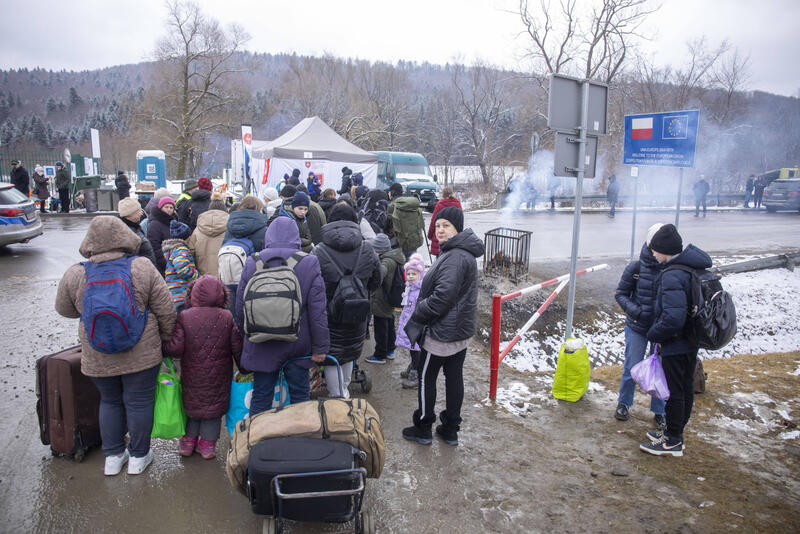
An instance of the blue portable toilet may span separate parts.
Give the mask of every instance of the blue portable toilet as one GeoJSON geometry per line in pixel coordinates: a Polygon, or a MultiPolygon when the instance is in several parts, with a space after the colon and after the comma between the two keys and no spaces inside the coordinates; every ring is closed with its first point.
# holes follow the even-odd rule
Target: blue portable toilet
{"type": "Polygon", "coordinates": [[[160,150],[141,150],[137,152],[137,165],[138,181],[150,181],[155,183],[156,189],[161,188],[166,188],[166,172],[165,153],[160,150]]]}

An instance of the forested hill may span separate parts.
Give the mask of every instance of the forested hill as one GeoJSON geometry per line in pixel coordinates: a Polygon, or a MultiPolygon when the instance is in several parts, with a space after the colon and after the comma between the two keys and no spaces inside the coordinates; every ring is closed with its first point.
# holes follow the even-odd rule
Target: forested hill
{"type": "MultiPolygon", "coordinates": [[[[530,133],[540,132],[544,149],[552,146],[552,137],[546,130],[547,96],[542,81],[529,74],[495,70],[486,66],[438,65],[403,62],[388,64],[335,58],[237,52],[228,67],[232,72],[221,89],[229,98],[213,124],[192,138],[191,174],[216,174],[229,160],[229,139],[239,137],[241,123],[252,123],[255,139],[274,139],[304,117],[318,115],[342,135],[367,150],[404,150],[424,153],[433,164],[523,165],[530,156],[530,133]]],[[[73,72],[37,69],[0,70],[0,140],[4,155],[10,150],[29,151],[70,148],[74,152],[89,154],[89,128],[100,129],[105,168],[132,169],[137,149],[159,148],[171,153],[171,133],[158,120],[169,99],[164,96],[161,65],[153,61],[89,71],[73,72]]],[[[620,76],[611,87],[609,110],[610,136],[603,141],[600,157],[607,172],[619,165],[622,141],[622,116],[631,113],[680,109],[701,109],[701,131],[696,169],[729,175],[738,182],[744,173],[800,163],[800,99],[759,92],[728,91],[703,82],[688,88],[657,81],[643,81],[633,71],[620,76]]]]}

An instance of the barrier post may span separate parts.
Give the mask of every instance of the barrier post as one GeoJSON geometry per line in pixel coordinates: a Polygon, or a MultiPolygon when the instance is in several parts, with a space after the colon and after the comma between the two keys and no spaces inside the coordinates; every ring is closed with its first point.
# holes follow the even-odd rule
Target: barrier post
{"type": "Polygon", "coordinates": [[[490,391],[489,398],[494,401],[496,398],[496,394],[498,381],[499,361],[499,351],[501,320],[502,295],[498,294],[493,294],[492,299],[492,319],[490,349],[490,391]]]}

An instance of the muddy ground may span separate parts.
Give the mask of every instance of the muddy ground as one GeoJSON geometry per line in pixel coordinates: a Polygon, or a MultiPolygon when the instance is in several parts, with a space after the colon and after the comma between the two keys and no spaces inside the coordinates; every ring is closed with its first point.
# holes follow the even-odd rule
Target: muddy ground
{"type": "MultiPolygon", "coordinates": [[[[658,458],[639,452],[638,445],[652,425],[643,395],[638,393],[632,419],[622,424],[613,419],[620,367],[595,368],[591,390],[577,403],[558,402],[549,395],[552,373],[519,373],[503,365],[500,375],[500,397],[497,403],[488,402],[488,351],[477,337],[465,366],[466,390],[460,446],[454,448],[436,440],[428,447],[404,441],[400,434],[416,404],[416,392],[402,389],[397,375],[406,366],[405,353],[386,366],[365,365],[375,386],[366,396],[382,416],[387,446],[387,464],[381,479],[368,481],[366,505],[377,517],[379,533],[487,532],[797,532],[800,528],[800,478],[798,441],[779,437],[800,421],[798,398],[800,352],[707,361],[708,392],[698,398],[697,408],[687,430],[687,450],[684,458],[658,458]]],[[[91,452],[82,464],[51,456],[39,441],[36,420],[33,364],[36,357],[75,344],[77,322],[58,317],[51,309],[57,278],[45,275],[33,284],[23,275],[0,279],[0,309],[4,309],[1,336],[5,356],[0,366],[0,508],[3,512],[2,532],[259,532],[260,519],[250,513],[246,499],[228,486],[224,473],[225,438],[220,441],[217,460],[179,459],[176,441],[154,440],[156,460],[143,476],[103,477],[101,452],[91,452]]],[[[577,321],[596,307],[613,306],[612,292],[624,261],[617,260],[613,268],[578,286],[577,321]]],[[[536,281],[566,272],[563,263],[534,266],[536,281]]],[[[292,523],[289,532],[326,532],[333,529],[292,523]]],[[[519,309],[507,321],[525,322],[529,309],[519,309]]],[[[551,312],[563,316],[565,305],[557,303],[551,312]]],[[[482,305],[483,322],[489,309],[482,305]]]]}

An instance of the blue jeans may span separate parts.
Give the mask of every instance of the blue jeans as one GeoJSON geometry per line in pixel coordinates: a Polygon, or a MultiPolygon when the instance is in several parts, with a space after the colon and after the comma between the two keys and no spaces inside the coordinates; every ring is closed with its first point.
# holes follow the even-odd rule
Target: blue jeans
{"type": "Polygon", "coordinates": [[[130,437],[129,450],[132,457],[143,457],[149,452],[153,418],[156,380],[160,365],[134,373],[109,377],[91,377],[100,392],[99,422],[103,449],[105,456],[118,455],[125,451],[125,436],[126,426],[130,437]]]}
{"type": "MultiPolygon", "coordinates": [[[[636,332],[626,325],[625,328],[625,360],[618,399],[618,403],[624,405],[629,408],[633,407],[634,393],[636,388],[636,384],[631,376],[631,368],[644,359],[647,346],[647,340],[645,336],[636,332]]],[[[665,401],[651,397],[650,409],[654,414],[665,415],[665,401]]]]}
{"type": "MultiPolygon", "coordinates": [[[[271,409],[273,401],[275,386],[279,377],[279,371],[270,373],[264,372],[253,372],[254,380],[250,409],[251,416],[271,409]]],[[[308,369],[298,366],[296,362],[289,362],[284,369],[289,391],[290,400],[292,404],[306,401],[310,399],[309,375],[308,369]]]]}

